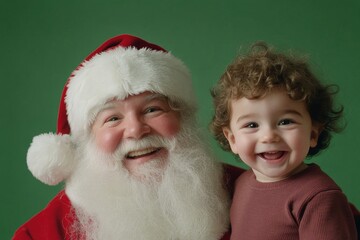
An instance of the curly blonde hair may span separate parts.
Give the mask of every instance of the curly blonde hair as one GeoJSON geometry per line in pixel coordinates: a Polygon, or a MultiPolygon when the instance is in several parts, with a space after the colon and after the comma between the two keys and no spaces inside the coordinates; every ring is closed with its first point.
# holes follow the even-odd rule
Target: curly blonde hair
{"type": "Polygon", "coordinates": [[[340,132],[344,126],[340,123],[343,113],[343,106],[334,107],[334,96],[338,91],[338,85],[323,85],[311,71],[305,60],[273,51],[266,43],[260,42],[252,46],[249,53],[245,55],[240,55],[229,65],[217,84],[211,91],[215,112],[211,123],[210,128],[216,139],[222,148],[227,151],[231,150],[228,142],[223,133],[223,128],[229,126],[231,115],[231,101],[244,97],[250,99],[260,98],[275,88],[285,89],[291,99],[305,102],[313,123],[320,124],[322,130],[319,137],[317,146],[309,149],[308,156],[312,156],[329,146],[332,135],[332,132],[340,132]]]}

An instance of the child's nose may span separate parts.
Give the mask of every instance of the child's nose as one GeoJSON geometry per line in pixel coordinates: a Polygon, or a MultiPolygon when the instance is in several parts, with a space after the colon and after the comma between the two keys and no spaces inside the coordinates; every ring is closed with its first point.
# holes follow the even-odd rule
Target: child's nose
{"type": "Polygon", "coordinates": [[[150,133],[151,130],[149,125],[148,125],[138,116],[132,116],[125,119],[123,138],[125,138],[140,139],[146,135],[150,133]]]}
{"type": "Polygon", "coordinates": [[[263,135],[262,133],[261,141],[264,143],[271,143],[278,142],[280,141],[280,137],[275,129],[269,128],[264,130],[263,131],[263,135]]]}

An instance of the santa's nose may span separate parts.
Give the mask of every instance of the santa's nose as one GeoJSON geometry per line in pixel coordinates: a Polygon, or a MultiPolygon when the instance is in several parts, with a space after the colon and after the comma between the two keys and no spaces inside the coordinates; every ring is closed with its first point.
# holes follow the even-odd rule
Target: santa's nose
{"type": "Polygon", "coordinates": [[[146,124],[146,123],[141,117],[137,116],[130,116],[124,119],[124,130],[123,137],[125,138],[140,139],[146,135],[150,133],[151,129],[149,125],[146,124]]]}

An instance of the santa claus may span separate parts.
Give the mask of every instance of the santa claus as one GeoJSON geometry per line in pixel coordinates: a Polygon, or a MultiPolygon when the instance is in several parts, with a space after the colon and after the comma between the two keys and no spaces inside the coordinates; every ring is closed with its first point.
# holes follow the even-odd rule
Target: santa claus
{"type": "Polygon", "coordinates": [[[13,239],[53,239],[110,240],[114,239],[159,240],[217,240],[223,237],[229,226],[228,209],[229,205],[228,194],[224,187],[223,167],[213,159],[197,128],[195,116],[196,104],[189,71],[181,61],[159,46],[130,35],[120,35],[108,40],[88,56],[76,69],[66,83],[60,103],[57,134],[43,134],[35,137],[28,151],[27,160],[29,169],[36,178],[47,184],[54,185],[64,181],[66,186],[45,208],[17,230],[13,239]]]}

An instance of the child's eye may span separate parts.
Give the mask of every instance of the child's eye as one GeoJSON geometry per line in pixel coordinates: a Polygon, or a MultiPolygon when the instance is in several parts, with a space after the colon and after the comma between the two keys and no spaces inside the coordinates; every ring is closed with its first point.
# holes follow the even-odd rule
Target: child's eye
{"type": "Polygon", "coordinates": [[[251,123],[248,123],[243,127],[248,128],[257,128],[258,126],[258,124],[254,122],[249,122],[251,123]]]}
{"type": "Polygon", "coordinates": [[[280,121],[278,125],[288,125],[294,123],[294,121],[290,119],[284,119],[280,121]]]}

